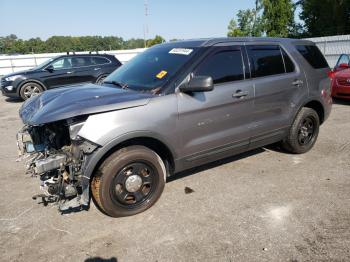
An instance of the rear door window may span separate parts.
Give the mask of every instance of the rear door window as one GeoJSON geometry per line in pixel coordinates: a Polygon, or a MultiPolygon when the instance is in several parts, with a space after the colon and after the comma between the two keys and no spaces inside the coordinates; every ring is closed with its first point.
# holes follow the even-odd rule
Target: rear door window
{"type": "Polygon", "coordinates": [[[248,45],[247,50],[251,66],[251,73],[253,78],[282,74],[285,73],[285,68],[280,47],[277,45],[248,45]]]}
{"type": "Polygon", "coordinates": [[[327,62],[323,55],[319,49],[316,45],[297,45],[296,48],[299,52],[308,62],[312,67],[316,69],[327,68],[329,67],[327,62]]]}
{"type": "Polygon", "coordinates": [[[71,61],[72,67],[78,67],[89,66],[90,64],[90,60],[89,62],[90,58],[88,57],[71,57],[71,61]]]}
{"type": "Polygon", "coordinates": [[[235,47],[220,51],[206,58],[202,64],[195,70],[195,75],[200,76],[212,76],[214,84],[216,84],[234,81],[242,80],[244,79],[243,62],[241,49],[239,47],[235,47]]]}

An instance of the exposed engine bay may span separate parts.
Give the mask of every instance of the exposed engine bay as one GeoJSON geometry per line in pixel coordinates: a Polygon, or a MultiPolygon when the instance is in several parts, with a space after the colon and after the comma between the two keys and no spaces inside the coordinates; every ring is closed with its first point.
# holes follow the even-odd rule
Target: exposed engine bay
{"type": "Polygon", "coordinates": [[[56,203],[62,212],[72,209],[87,209],[89,205],[89,178],[85,178],[82,171],[86,158],[99,146],[78,136],[77,134],[84,124],[86,117],[78,117],[76,118],[68,119],[36,126],[25,125],[17,134],[17,143],[19,150],[20,159],[25,161],[26,173],[32,176],[40,178],[40,188],[43,192],[32,197],[34,199],[41,198],[44,205],[51,203],[56,203]]]}

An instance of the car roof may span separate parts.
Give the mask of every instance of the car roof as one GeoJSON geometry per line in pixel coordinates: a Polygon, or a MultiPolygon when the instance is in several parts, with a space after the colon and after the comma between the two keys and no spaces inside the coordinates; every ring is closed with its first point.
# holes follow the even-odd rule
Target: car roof
{"type": "Polygon", "coordinates": [[[206,47],[214,45],[221,43],[238,42],[251,42],[264,43],[268,42],[270,43],[274,42],[279,43],[286,43],[299,44],[314,45],[313,41],[306,40],[287,38],[260,37],[225,37],[221,38],[213,38],[195,39],[175,41],[162,44],[160,45],[164,46],[165,45],[173,47],[206,47]]]}
{"type": "Polygon", "coordinates": [[[60,55],[54,58],[68,57],[81,56],[87,56],[85,57],[94,56],[109,57],[114,57],[113,55],[107,54],[93,54],[95,53],[87,54],[72,54],[74,53],[70,54],[60,55]]]}

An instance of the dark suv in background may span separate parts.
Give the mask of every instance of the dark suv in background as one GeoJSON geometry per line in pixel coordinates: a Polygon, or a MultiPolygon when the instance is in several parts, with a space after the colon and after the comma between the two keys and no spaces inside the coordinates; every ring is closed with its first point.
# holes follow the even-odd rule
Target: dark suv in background
{"type": "Polygon", "coordinates": [[[32,69],[5,75],[1,80],[1,86],[2,94],[9,97],[21,98],[25,100],[48,89],[81,83],[95,83],[100,84],[104,78],[120,66],[121,66],[121,62],[112,55],[102,54],[69,54],[63,55],[49,60],[38,66],[32,69]]]}

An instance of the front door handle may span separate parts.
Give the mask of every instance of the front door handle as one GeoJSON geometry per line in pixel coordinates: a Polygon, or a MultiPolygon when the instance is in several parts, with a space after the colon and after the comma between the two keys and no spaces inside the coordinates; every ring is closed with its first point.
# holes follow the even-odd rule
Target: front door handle
{"type": "Polygon", "coordinates": [[[72,71],[68,71],[67,74],[72,74],[74,72],[72,71]]]}
{"type": "Polygon", "coordinates": [[[247,91],[237,90],[233,95],[232,93],[232,97],[235,98],[242,98],[248,96],[249,93],[247,91]]]}
{"type": "Polygon", "coordinates": [[[100,68],[94,68],[95,71],[102,69],[100,68]]]}
{"type": "Polygon", "coordinates": [[[292,85],[293,85],[297,87],[301,87],[304,83],[303,80],[298,80],[298,79],[294,81],[293,80],[292,85]]]}

